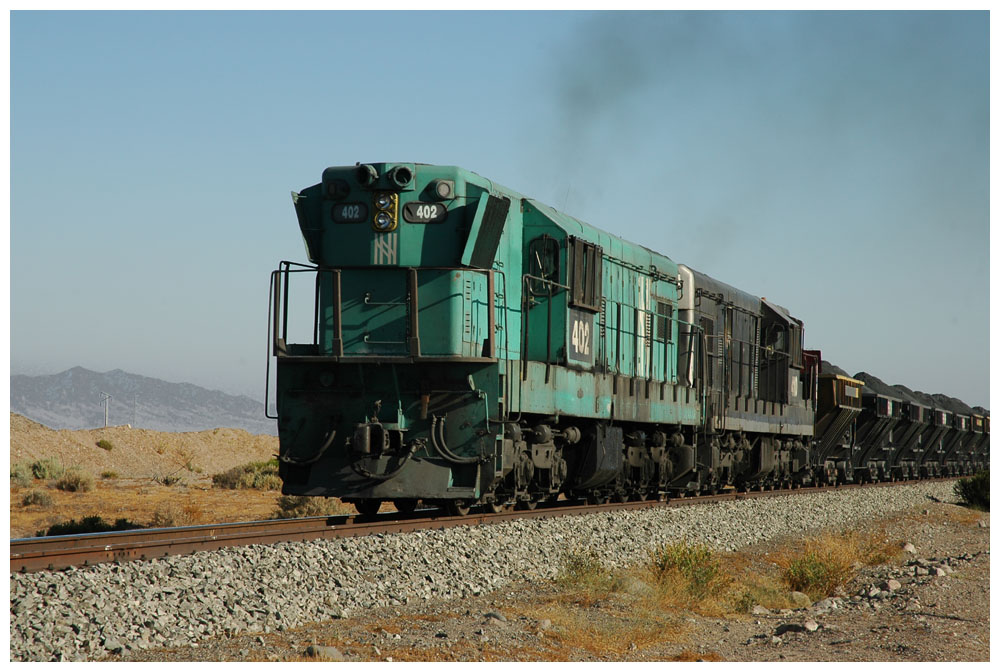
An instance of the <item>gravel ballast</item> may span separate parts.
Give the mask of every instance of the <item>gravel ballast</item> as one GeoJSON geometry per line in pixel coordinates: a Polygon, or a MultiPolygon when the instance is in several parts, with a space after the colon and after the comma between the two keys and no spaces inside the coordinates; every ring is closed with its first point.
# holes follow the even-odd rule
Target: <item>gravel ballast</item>
{"type": "Polygon", "coordinates": [[[492,591],[514,581],[554,578],[568,549],[593,548],[612,566],[632,565],[656,544],[683,539],[729,550],[812,529],[851,524],[923,505],[931,497],[949,501],[954,499],[951,481],[785,496],[671,508],[518,521],[495,525],[345,539],[243,547],[149,561],[29,574],[11,574],[10,660],[98,660],[112,653],[160,646],[195,647],[204,639],[235,632],[268,632],[346,616],[359,610],[431,599],[453,599],[492,591]]]}

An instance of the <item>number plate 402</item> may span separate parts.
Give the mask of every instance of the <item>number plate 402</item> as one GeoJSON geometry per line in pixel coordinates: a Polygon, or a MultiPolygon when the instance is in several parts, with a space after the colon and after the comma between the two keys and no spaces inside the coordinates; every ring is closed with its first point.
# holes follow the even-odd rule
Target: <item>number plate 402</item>
{"type": "Polygon", "coordinates": [[[411,202],[405,204],[403,210],[403,216],[406,221],[414,223],[434,223],[444,221],[447,216],[447,209],[442,203],[431,203],[411,202]]]}
{"type": "Polygon", "coordinates": [[[570,308],[567,339],[568,343],[567,351],[569,361],[580,363],[592,364],[594,359],[593,349],[594,337],[594,318],[593,314],[570,308]]]}

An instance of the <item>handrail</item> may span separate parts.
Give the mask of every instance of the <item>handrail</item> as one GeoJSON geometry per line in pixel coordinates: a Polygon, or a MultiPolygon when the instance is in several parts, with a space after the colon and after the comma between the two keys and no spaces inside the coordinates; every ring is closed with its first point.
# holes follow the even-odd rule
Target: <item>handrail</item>
{"type": "MultiPolygon", "coordinates": [[[[345,269],[368,271],[385,269],[381,267],[363,266],[347,266],[331,268],[281,261],[277,270],[272,271],[269,301],[268,357],[265,386],[270,387],[270,357],[289,354],[290,346],[287,342],[290,304],[289,297],[290,273],[315,273],[317,278],[314,293],[314,304],[311,345],[315,348],[322,345],[321,332],[327,337],[332,336],[332,351],[325,354],[335,357],[343,357],[342,323],[341,272],[345,269]],[[333,333],[327,333],[320,327],[325,323],[320,310],[320,295],[325,282],[321,280],[325,274],[330,274],[331,284],[329,327],[333,333]]],[[[409,356],[420,357],[419,314],[417,299],[417,272],[426,270],[441,271],[461,270],[486,275],[488,288],[493,288],[493,274],[498,273],[503,276],[506,305],[506,277],[502,271],[449,266],[445,267],[434,266],[416,268],[392,267],[400,271],[408,271],[406,301],[374,301],[371,292],[366,292],[362,298],[364,305],[373,307],[380,306],[406,307],[407,311],[405,328],[407,332],[405,341],[376,341],[369,338],[364,342],[376,344],[409,344],[409,356]]],[[[491,345],[490,359],[495,359],[498,354],[496,327],[497,319],[495,302],[490,296],[486,329],[491,345]]],[[[506,306],[504,305],[505,359],[510,357],[507,329],[506,306]]],[[[269,388],[264,397],[269,403],[269,388]]]]}

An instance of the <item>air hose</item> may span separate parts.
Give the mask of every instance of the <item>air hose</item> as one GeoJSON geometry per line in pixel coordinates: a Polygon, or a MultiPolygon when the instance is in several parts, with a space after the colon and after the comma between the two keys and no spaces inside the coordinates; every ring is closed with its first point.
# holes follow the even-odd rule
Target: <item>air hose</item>
{"type": "Polygon", "coordinates": [[[308,459],[297,459],[286,455],[280,456],[280,460],[284,462],[300,466],[308,465],[317,461],[322,457],[332,444],[336,435],[336,431],[332,430],[328,438],[316,454],[312,457],[308,459]]]}
{"type": "Polygon", "coordinates": [[[422,440],[414,440],[407,453],[401,457],[398,465],[391,471],[379,474],[369,471],[357,463],[351,463],[351,469],[360,476],[370,479],[383,481],[391,478],[398,474],[413,455],[424,446],[422,440]]]}
{"type": "Polygon", "coordinates": [[[483,460],[482,456],[468,457],[460,457],[450,450],[447,446],[444,437],[444,429],[445,417],[433,415],[430,430],[430,436],[432,445],[439,454],[446,460],[455,464],[476,464],[483,460]],[[440,437],[436,434],[440,430],[440,437]]]}

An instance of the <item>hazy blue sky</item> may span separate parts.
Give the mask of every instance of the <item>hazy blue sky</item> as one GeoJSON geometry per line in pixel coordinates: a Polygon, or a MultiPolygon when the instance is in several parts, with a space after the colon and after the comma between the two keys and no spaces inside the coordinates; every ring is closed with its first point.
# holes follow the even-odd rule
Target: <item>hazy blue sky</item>
{"type": "Polygon", "coordinates": [[[263,398],[268,274],[280,260],[306,261],[288,192],[316,183],[325,167],[364,161],[410,161],[460,165],[752,293],[774,299],[806,322],[805,344],[852,373],[865,370],[888,381],[989,406],[989,21],[987,13],[35,13],[15,12],[11,20],[11,372],[52,373],[77,365],[101,371],[114,368],[263,398]]]}

